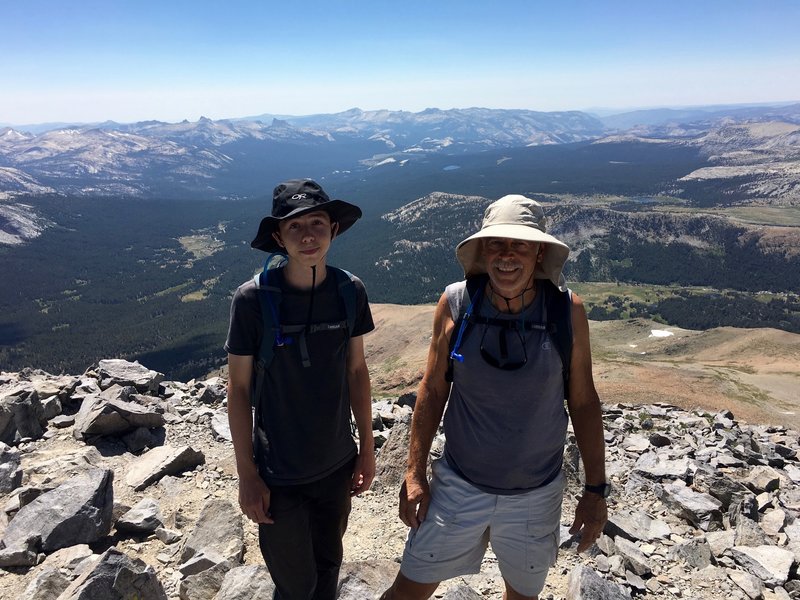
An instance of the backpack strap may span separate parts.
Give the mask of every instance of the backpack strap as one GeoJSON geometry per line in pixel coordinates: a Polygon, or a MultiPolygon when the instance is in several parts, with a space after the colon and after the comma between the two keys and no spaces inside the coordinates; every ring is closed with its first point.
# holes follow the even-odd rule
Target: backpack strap
{"type": "Polygon", "coordinates": [[[346,329],[347,338],[351,337],[355,324],[356,302],[356,292],[352,274],[336,267],[330,267],[337,281],[337,295],[344,306],[346,316],[344,321],[286,326],[278,324],[278,331],[276,335],[276,346],[280,346],[279,339],[290,340],[286,343],[291,343],[292,337],[284,337],[282,333],[297,334],[298,346],[303,367],[307,368],[311,366],[307,335],[323,331],[331,331],[341,329],[346,329]]]}
{"type": "MultiPolygon", "coordinates": [[[[446,292],[448,301],[455,323],[449,346],[448,367],[445,377],[448,382],[453,383],[453,360],[464,361],[463,357],[458,351],[468,330],[468,325],[474,323],[513,327],[518,325],[512,321],[492,319],[476,315],[486,285],[487,275],[480,275],[447,287],[446,292]]],[[[546,325],[531,323],[522,325],[526,330],[546,328],[561,358],[565,397],[569,397],[569,380],[573,334],[571,315],[572,296],[570,289],[562,292],[548,280],[538,280],[544,293],[544,321],[546,325]]]]}
{"type": "Polygon", "coordinates": [[[255,384],[253,388],[252,403],[257,406],[257,399],[261,397],[265,373],[272,360],[275,346],[281,347],[293,342],[293,338],[284,335],[280,326],[279,312],[282,296],[280,286],[274,283],[275,271],[283,267],[269,267],[270,258],[268,258],[263,271],[255,275],[254,280],[258,293],[261,311],[263,328],[259,350],[254,367],[255,384]],[[269,277],[272,270],[273,276],[269,277]]]}
{"type": "Polygon", "coordinates": [[[453,383],[453,377],[454,359],[463,363],[464,357],[459,352],[468,324],[472,321],[472,317],[479,307],[488,276],[484,275],[479,275],[447,287],[446,292],[448,301],[454,321],[454,328],[450,338],[448,358],[448,366],[445,376],[447,383],[453,383]],[[465,296],[468,301],[465,304],[465,296]]]}
{"type": "Polygon", "coordinates": [[[562,376],[564,384],[564,392],[565,398],[569,398],[569,384],[571,361],[571,355],[573,343],[573,332],[571,316],[572,295],[571,290],[561,291],[549,280],[540,280],[545,296],[545,306],[546,316],[545,321],[548,326],[548,332],[559,354],[562,364],[562,376]]]}
{"type": "MultiPolygon", "coordinates": [[[[345,328],[350,338],[355,326],[357,306],[356,289],[352,274],[342,269],[330,267],[336,278],[338,294],[345,308],[346,318],[343,322],[292,326],[281,326],[280,317],[280,309],[282,298],[282,291],[276,280],[277,270],[282,268],[285,259],[271,255],[266,260],[264,269],[254,277],[261,309],[263,329],[259,351],[255,364],[253,393],[252,402],[257,406],[263,390],[265,375],[274,355],[274,348],[294,343],[294,336],[288,334],[324,331],[345,328]]],[[[310,362],[305,335],[298,335],[301,356],[304,367],[310,366],[310,362]]]]}
{"type": "Polygon", "coordinates": [[[345,308],[348,337],[352,337],[352,333],[355,327],[357,308],[356,288],[354,281],[354,275],[348,271],[335,267],[330,267],[337,278],[338,294],[343,303],[345,308]]]}

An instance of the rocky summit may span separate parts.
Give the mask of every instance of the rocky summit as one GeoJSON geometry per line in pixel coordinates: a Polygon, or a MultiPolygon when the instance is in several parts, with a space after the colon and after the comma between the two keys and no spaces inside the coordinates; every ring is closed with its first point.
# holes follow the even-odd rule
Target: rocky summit
{"type": "MultiPolygon", "coordinates": [[[[237,501],[237,480],[227,421],[225,381],[220,376],[186,382],[165,381],[162,375],[141,365],[120,360],[105,360],[78,376],[53,375],[33,369],[0,374],[0,598],[27,600],[128,599],[249,600],[272,599],[273,586],[258,550],[256,526],[242,518],[237,501]]],[[[649,598],[722,599],[800,599],[797,565],[800,558],[800,434],[787,428],[740,423],[731,412],[687,411],[665,404],[605,404],[604,409],[608,475],[615,489],[609,501],[610,519],[602,537],[586,554],[576,555],[577,542],[568,532],[581,483],[580,458],[571,431],[565,441],[565,467],[569,482],[562,513],[561,550],[540,598],[573,600],[649,598]]],[[[378,477],[373,489],[354,500],[337,597],[344,599],[373,598],[389,585],[396,574],[406,532],[396,516],[398,487],[403,474],[414,393],[373,402],[373,431],[378,447],[378,477]]],[[[501,578],[495,557],[489,550],[480,573],[443,583],[436,597],[448,599],[501,599],[501,578]]],[[[431,453],[440,456],[444,440],[439,434],[431,453]]]]}

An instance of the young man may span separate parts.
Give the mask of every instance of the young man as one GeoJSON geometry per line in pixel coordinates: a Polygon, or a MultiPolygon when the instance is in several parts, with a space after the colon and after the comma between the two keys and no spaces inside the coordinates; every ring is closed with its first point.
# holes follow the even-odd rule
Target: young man
{"type": "Polygon", "coordinates": [[[400,492],[400,518],[411,527],[399,573],[392,587],[383,595],[384,600],[428,599],[442,580],[478,571],[488,543],[492,544],[505,585],[504,599],[536,599],[556,558],[564,482],[562,464],[568,417],[564,407],[565,397],[586,472],[586,491],[578,503],[571,533],[582,533],[578,551],[586,550],[599,536],[607,519],[603,432],[600,403],[592,379],[588,321],[580,298],[566,290],[561,272],[569,251],[565,244],[545,232],[545,216],[539,204],[518,194],[503,197],[486,209],[481,230],[459,244],[456,251],[468,281],[449,285],[437,305],[426,371],[419,389],[412,422],[407,473],[400,492]],[[447,402],[444,456],[433,463],[430,485],[425,475],[429,451],[447,402]]]}
{"type": "Polygon", "coordinates": [[[362,336],[374,328],[365,289],[360,279],[325,264],[332,239],[346,231],[361,215],[360,208],[340,200],[330,200],[320,186],[312,180],[290,180],[274,188],[272,214],[263,219],[251,246],[266,252],[284,252],[288,257],[286,264],[238,287],[232,303],[230,326],[225,348],[229,355],[228,410],[239,478],[239,502],[244,515],[259,525],[259,545],[276,587],[275,600],[334,600],[343,553],[342,542],[351,506],[350,497],[369,489],[376,469],[371,424],[371,394],[362,336]],[[273,347],[252,415],[251,400],[263,335],[273,347]],[[358,429],[359,447],[355,446],[350,427],[351,409],[358,429]],[[268,310],[275,328],[265,332],[263,310],[268,310]]]}

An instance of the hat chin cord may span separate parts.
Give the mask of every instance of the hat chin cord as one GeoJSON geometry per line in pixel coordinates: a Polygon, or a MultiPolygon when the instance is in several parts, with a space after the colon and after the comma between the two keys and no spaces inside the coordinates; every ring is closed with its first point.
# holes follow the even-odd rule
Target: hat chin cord
{"type": "Polygon", "coordinates": [[[311,324],[311,320],[313,309],[315,292],[316,276],[316,265],[311,265],[312,275],[312,280],[311,293],[309,303],[309,307],[307,315],[306,324],[307,326],[311,324]]]}
{"type": "Polygon", "coordinates": [[[524,310],[524,294],[529,291],[534,291],[534,299],[535,297],[535,285],[533,285],[534,277],[533,273],[528,281],[531,285],[522,290],[519,294],[511,297],[507,297],[496,291],[490,277],[488,281],[491,294],[490,300],[495,307],[494,296],[496,295],[505,301],[508,313],[512,313],[511,301],[521,297],[522,306],[519,311],[524,310]]]}

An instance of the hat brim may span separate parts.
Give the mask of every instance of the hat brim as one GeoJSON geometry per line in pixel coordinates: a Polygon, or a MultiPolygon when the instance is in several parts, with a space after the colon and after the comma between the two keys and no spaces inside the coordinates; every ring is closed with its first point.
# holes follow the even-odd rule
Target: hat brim
{"type": "Polygon", "coordinates": [[[251,243],[251,247],[267,252],[276,252],[282,249],[272,235],[277,230],[280,222],[289,219],[295,218],[311,212],[323,211],[328,213],[332,222],[339,224],[337,236],[349,229],[362,215],[361,209],[353,204],[338,199],[308,207],[298,208],[282,217],[267,216],[262,219],[256,236],[251,243]]]}
{"type": "Polygon", "coordinates": [[[569,254],[569,247],[553,236],[529,226],[509,224],[499,224],[486,227],[459,243],[456,248],[456,256],[464,270],[465,278],[480,274],[487,273],[487,267],[483,256],[481,240],[485,238],[508,238],[543,243],[549,245],[544,254],[542,262],[537,264],[534,277],[540,279],[549,279],[560,289],[565,289],[565,282],[562,271],[569,254]]]}

